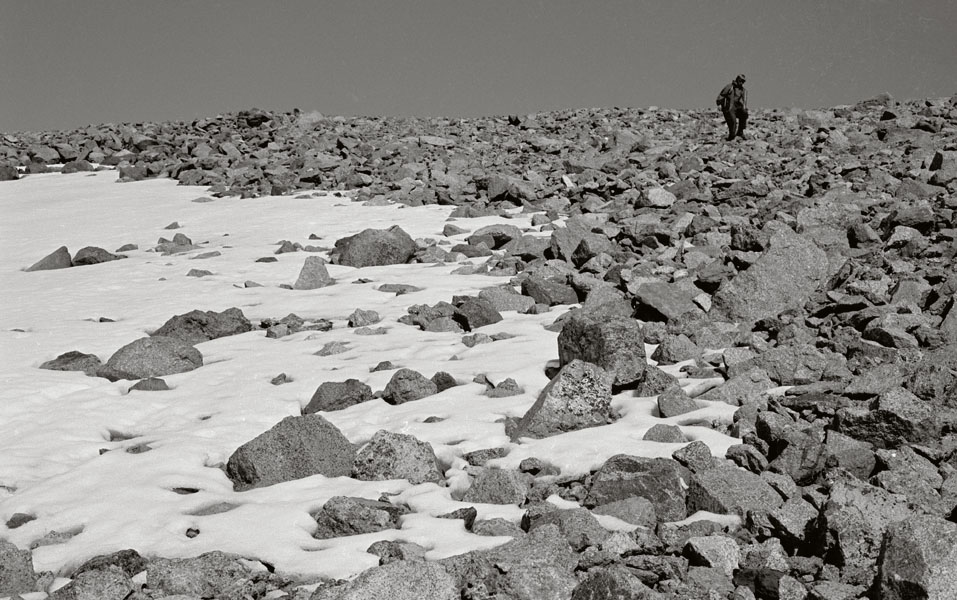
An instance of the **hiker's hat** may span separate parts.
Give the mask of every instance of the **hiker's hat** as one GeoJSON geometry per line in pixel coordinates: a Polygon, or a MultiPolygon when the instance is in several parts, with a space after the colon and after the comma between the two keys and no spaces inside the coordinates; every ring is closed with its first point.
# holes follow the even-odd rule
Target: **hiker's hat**
{"type": "Polygon", "coordinates": [[[735,79],[735,81],[742,83],[743,83],[747,80],[746,79],[744,74],[739,74],[735,79]]]}

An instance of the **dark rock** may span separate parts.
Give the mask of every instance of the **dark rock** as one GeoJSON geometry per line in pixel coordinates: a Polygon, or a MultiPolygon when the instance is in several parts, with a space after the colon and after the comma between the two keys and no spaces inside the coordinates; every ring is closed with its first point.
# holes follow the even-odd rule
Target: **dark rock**
{"type": "Polygon", "coordinates": [[[0,181],[11,181],[19,179],[19,173],[16,167],[8,165],[0,165],[0,181]]]}
{"type": "Polygon", "coordinates": [[[178,339],[162,336],[152,336],[138,339],[117,350],[110,358],[105,365],[98,370],[97,374],[113,381],[121,379],[140,379],[163,376],[191,371],[204,365],[202,354],[193,346],[178,339]]]}
{"type": "Polygon", "coordinates": [[[712,389],[699,396],[700,400],[721,401],[736,406],[740,405],[745,406],[757,402],[762,396],[764,392],[775,386],[763,369],[754,368],[731,378],[722,385],[712,389]]]}
{"type": "Polygon", "coordinates": [[[691,412],[698,409],[697,403],[691,398],[679,387],[676,385],[665,390],[658,395],[657,404],[660,417],[664,418],[668,418],[691,412]]]}
{"type": "Polygon", "coordinates": [[[409,235],[398,226],[393,226],[386,230],[366,229],[358,234],[337,240],[333,254],[333,262],[343,265],[360,268],[370,266],[376,266],[406,263],[412,258],[416,250],[416,244],[409,235]]]}
{"type": "Polygon", "coordinates": [[[567,284],[532,276],[523,281],[522,286],[522,294],[533,298],[536,303],[551,306],[563,304],[574,304],[578,303],[578,298],[574,288],[567,284]]]}
{"type": "Polygon", "coordinates": [[[219,312],[194,310],[184,314],[174,316],[150,335],[155,336],[162,336],[177,339],[188,344],[193,345],[219,338],[248,332],[252,330],[252,326],[241,310],[235,307],[219,312]]]}
{"type": "Polygon", "coordinates": [[[126,257],[122,255],[113,254],[102,248],[88,246],[80,249],[73,258],[72,263],[73,267],[96,264],[118,260],[126,257]]]}
{"type": "Polygon", "coordinates": [[[340,430],[319,415],[314,414],[297,417],[287,417],[267,431],[239,447],[230,457],[226,466],[226,472],[237,491],[266,486],[318,474],[328,477],[348,476],[351,472],[357,451],[340,430]]]}
{"type": "Polygon", "coordinates": [[[396,405],[411,401],[418,400],[437,393],[438,389],[434,382],[414,370],[403,368],[394,373],[382,394],[383,399],[390,404],[396,405]]]}
{"type": "Polygon", "coordinates": [[[317,539],[326,539],[382,531],[388,529],[397,529],[399,517],[409,511],[387,502],[342,496],[334,496],[327,501],[316,515],[317,529],[312,536],[317,539]]]}
{"type": "Polygon", "coordinates": [[[71,351],[60,355],[54,359],[43,363],[38,367],[42,369],[64,371],[81,371],[90,376],[95,376],[97,370],[102,364],[100,360],[97,356],[76,351],[71,351]]]}
{"type": "Polygon", "coordinates": [[[608,459],[594,475],[584,505],[591,507],[603,505],[632,497],[644,497],[653,503],[658,519],[670,521],[683,519],[687,516],[685,494],[682,482],[682,469],[675,460],[660,458],[653,459],[619,454],[608,459]]]}
{"type": "Polygon", "coordinates": [[[594,364],[614,375],[614,385],[621,386],[633,384],[642,379],[646,365],[642,331],[637,321],[627,318],[618,318],[595,320],[585,316],[575,316],[566,320],[558,337],[558,345],[560,364],[564,366],[577,359],[594,364]]]}
{"type": "Polygon", "coordinates": [[[595,365],[578,360],[574,360],[562,368],[542,391],[535,403],[524,415],[510,434],[513,439],[524,437],[542,438],[561,433],[606,424],[613,420],[610,403],[613,375],[595,365]]]}
{"type": "Polygon", "coordinates": [[[680,464],[688,469],[693,473],[709,469],[714,466],[714,457],[712,456],[710,447],[704,441],[696,440],[679,449],[672,453],[672,457],[680,464]]]}
{"type": "Polygon", "coordinates": [[[470,298],[456,307],[454,312],[453,319],[462,326],[465,331],[472,331],[478,328],[501,321],[503,316],[493,307],[491,303],[480,298],[470,298]]]}
{"type": "Polygon", "coordinates": [[[638,286],[635,292],[635,298],[637,302],[636,315],[640,319],[648,321],[673,321],[689,313],[700,314],[702,310],[692,301],[692,295],[682,288],[670,283],[657,281],[645,283],[638,286]]]}
{"type": "Polygon", "coordinates": [[[327,411],[340,410],[373,399],[372,389],[364,383],[355,379],[349,379],[343,382],[324,382],[317,388],[309,402],[303,410],[303,414],[309,414],[321,411],[327,411]]]}
{"type": "Polygon", "coordinates": [[[525,390],[512,378],[507,378],[500,382],[492,388],[487,391],[486,395],[491,398],[501,398],[524,394],[525,390]]]}
{"type": "Polygon", "coordinates": [[[147,561],[136,551],[132,549],[126,549],[109,554],[97,556],[84,563],[73,572],[74,577],[80,573],[91,570],[99,570],[114,566],[120,568],[128,577],[132,577],[146,569],[147,561]]]}
{"type": "Polygon", "coordinates": [[[150,377],[141,380],[129,388],[129,391],[169,391],[170,389],[166,382],[162,379],[158,378],[150,377]]]}
{"type": "Polygon", "coordinates": [[[436,393],[440,393],[450,388],[458,386],[458,383],[452,375],[446,372],[440,372],[435,373],[430,380],[436,385],[436,393]]]}
{"type": "Polygon", "coordinates": [[[531,506],[522,518],[522,528],[531,533],[538,528],[550,525],[557,525],[561,533],[573,550],[580,552],[590,546],[597,546],[609,536],[610,532],[601,527],[598,520],[585,508],[559,509],[547,503],[531,506]]]}
{"type": "Polygon", "coordinates": [[[24,270],[28,272],[44,270],[50,270],[67,268],[73,266],[72,259],[66,246],[61,247],[24,270]]]}
{"type": "Polygon", "coordinates": [[[739,468],[721,466],[695,473],[691,477],[687,493],[687,506],[689,512],[704,510],[721,514],[734,514],[743,515],[750,510],[773,510],[782,504],[783,500],[765,480],[751,472],[739,468]]]}
{"type": "Polygon", "coordinates": [[[395,433],[379,430],[370,441],[358,450],[352,468],[352,477],[364,481],[376,481],[396,479],[407,479],[413,485],[428,482],[441,482],[443,478],[431,445],[421,441],[410,435],[395,433]]]}
{"type": "Polygon", "coordinates": [[[937,410],[903,388],[895,388],[882,394],[866,408],[843,408],[837,411],[835,422],[835,430],[855,438],[869,441],[879,448],[894,448],[905,442],[924,444],[932,443],[939,438],[942,426],[937,410]]]}

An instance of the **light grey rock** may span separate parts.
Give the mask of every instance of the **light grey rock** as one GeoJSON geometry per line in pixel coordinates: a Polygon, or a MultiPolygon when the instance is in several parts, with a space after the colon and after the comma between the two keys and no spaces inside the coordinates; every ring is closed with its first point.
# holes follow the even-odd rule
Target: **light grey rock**
{"type": "Polygon", "coordinates": [[[361,447],[355,457],[352,475],[356,479],[367,481],[406,479],[414,485],[427,482],[439,483],[443,480],[432,446],[409,435],[379,430],[368,443],[361,447]]]}
{"type": "Polygon", "coordinates": [[[517,424],[511,435],[514,440],[523,437],[543,438],[569,431],[607,424],[613,420],[611,405],[611,391],[614,375],[593,364],[575,359],[561,369],[542,391],[537,400],[517,424]]]}

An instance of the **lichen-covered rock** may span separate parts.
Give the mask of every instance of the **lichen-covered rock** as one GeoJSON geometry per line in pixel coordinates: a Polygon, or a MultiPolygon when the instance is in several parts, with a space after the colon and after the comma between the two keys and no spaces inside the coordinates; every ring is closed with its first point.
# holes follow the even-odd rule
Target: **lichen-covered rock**
{"type": "Polygon", "coordinates": [[[238,556],[217,551],[213,551],[191,558],[174,559],[160,558],[151,559],[147,567],[147,586],[155,592],[168,595],[183,595],[207,598],[226,596],[230,591],[239,592],[238,586],[249,577],[250,571],[240,560],[238,556]]]}
{"type": "Polygon", "coordinates": [[[37,576],[34,570],[31,552],[27,550],[22,550],[12,543],[0,537],[0,594],[10,595],[36,591],[37,576]]]}
{"type": "Polygon", "coordinates": [[[925,515],[916,515],[890,525],[885,534],[878,566],[878,595],[883,600],[908,600],[915,598],[930,600],[945,600],[957,597],[957,524],[937,517],[925,515]]]}
{"type": "Polygon", "coordinates": [[[355,457],[352,476],[357,479],[367,481],[406,479],[413,485],[428,482],[436,483],[443,480],[432,446],[409,435],[379,430],[368,443],[361,447],[355,457]]]}
{"type": "Polygon", "coordinates": [[[368,569],[353,580],[340,586],[319,588],[310,596],[310,600],[371,600],[375,599],[404,600],[459,600],[461,596],[454,578],[440,565],[434,562],[401,560],[368,569]]]}
{"type": "Polygon", "coordinates": [[[399,517],[409,511],[387,502],[343,496],[334,496],[327,501],[316,515],[317,529],[312,536],[317,539],[328,539],[336,537],[370,533],[397,528],[399,517]]]}
{"type": "Polygon", "coordinates": [[[537,400],[517,424],[511,435],[515,439],[522,437],[542,438],[569,431],[607,424],[614,419],[610,404],[614,375],[595,365],[576,359],[563,367],[542,391],[537,400]]]}
{"type": "Polygon", "coordinates": [[[525,502],[532,479],[530,475],[511,470],[491,468],[480,468],[473,472],[473,478],[469,488],[462,497],[462,502],[469,502],[499,504],[521,504],[525,502]]]}
{"type": "Polygon", "coordinates": [[[397,405],[427,397],[437,393],[438,389],[435,383],[416,371],[403,367],[395,372],[383,392],[382,397],[389,404],[397,405]]]}
{"type": "Polygon", "coordinates": [[[620,454],[608,459],[594,475],[584,505],[591,507],[599,506],[633,497],[647,498],[653,505],[658,518],[667,521],[681,520],[687,516],[685,491],[682,481],[682,469],[676,461],[663,458],[649,458],[620,454]]]}
{"type": "Polygon", "coordinates": [[[303,414],[309,414],[321,411],[328,411],[339,410],[374,399],[372,389],[366,384],[356,379],[349,379],[343,382],[324,382],[318,386],[309,402],[303,410],[303,414]]]}
{"type": "Polygon", "coordinates": [[[704,510],[721,514],[734,514],[743,515],[749,510],[773,510],[783,503],[782,497],[763,479],[757,475],[743,469],[725,466],[720,466],[692,474],[687,493],[689,512],[704,510]]]}

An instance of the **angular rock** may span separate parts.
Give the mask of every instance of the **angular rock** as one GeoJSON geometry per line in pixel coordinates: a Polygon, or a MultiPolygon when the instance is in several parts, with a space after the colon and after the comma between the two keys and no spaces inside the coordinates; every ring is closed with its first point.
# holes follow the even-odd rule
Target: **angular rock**
{"type": "Polygon", "coordinates": [[[601,568],[591,571],[572,592],[571,600],[658,600],[663,597],[646,585],[626,568],[618,567],[610,567],[608,568],[601,568]]]}
{"type": "Polygon", "coordinates": [[[112,380],[127,379],[132,380],[164,376],[191,371],[203,365],[203,358],[201,353],[191,345],[178,339],[162,336],[153,336],[138,339],[117,350],[110,358],[105,365],[98,370],[97,374],[112,380]]]}
{"type": "Polygon", "coordinates": [[[557,525],[560,532],[574,550],[579,552],[590,546],[597,546],[611,534],[601,526],[598,521],[588,510],[583,508],[565,509],[559,509],[547,503],[531,506],[522,518],[522,527],[530,533],[538,528],[550,525],[557,525]]]}
{"type": "Polygon", "coordinates": [[[24,270],[28,272],[44,270],[51,270],[67,268],[73,266],[72,259],[66,246],[62,246],[24,270]]]}
{"type": "Polygon", "coordinates": [[[324,382],[317,388],[309,402],[303,410],[303,414],[309,414],[321,411],[328,411],[339,410],[374,399],[372,389],[364,383],[355,379],[349,379],[343,382],[324,382]]]}
{"type": "Polygon", "coordinates": [[[835,430],[855,438],[868,441],[879,448],[894,448],[906,442],[925,444],[932,443],[939,438],[942,426],[938,410],[903,388],[894,388],[882,394],[870,404],[868,408],[842,408],[838,410],[835,419],[835,430]]]}
{"type": "Polygon", "coordinates": [[[765,480],[751,472],[734,467],[720,466],[711,469],[694,473],[691,478],[687,492],[687,507],[689,512],[704,510],[721,514],[737,514],[743,516],[748,510],[760,510],[769,511],[778,507],[783,503],[783,499],[765,480]]]}
{"type": "Polygon", "coordinates": [[[398,479],[407,479],[413,485],[428,482],[438,483],[443,480],[432,446],[409,435],[380,430],[356,453],[351,476],[362,481],[376,481],[398,479]]]}
{"type": "Polygon", "coordinates": [[[885,534],[878,566],[879,572],[877,585],[879,597],[883,600],[908,600],[914,598],[930,600],[945,600],[957,597],[957,524],[933,516],[916,515],[889,526],[885,534]]]}
{"type": "Polygon", "coordinates": [[[517,424],[511,436],[514,440],[523,437],[543,438],[569,431],[607,424],[613,419],[610,403],[613,375],[598,366],[577,359],[562,367],[542,391],[537,399],[517,424]]]}
{"type": "Polygon", "coordinates": [[[529,475],[511,470],[491,468],[482,468],[473,473],[473,478],[469,488],[462,497],[462,502],[470,502],[496,504],[523,504],[526,499],[532,479],[529,475]]]}
{"type": "Polygon", "coordinates": [[[334,261],[338,264],[360,268],[370,266],[377,266],[397,264],[404,264],[412,258],[416,250],[415,242],[400,226],[393,226],[386,230],[366,229],[358,234],[337,240],[333,251],[334,261]]]}
{"type": "Polygon", "coordinates": [[[150,336],[162,336],[177,339],[188,344],[193,345],[219,338],[248,332],[252,330],[252,325],[239,308],[232,307],[221,312],[194,310],[184,314],[172,317],[150,336]]]}
{"type": "Polygon", "coordinates": [[[134,591],[134,585],[129,576],[118,567],[112,566],[101,569],[88,570],[75,575],[72,581],[64,587],[58,589],[50,596],[50,600],[124,600],[134,591]]]}
{"type": "Polygon", "coordinates": [[[715,308],[734,320],[751,322],[777,315],[788,308],[799,308],[822,283],[827,274],[828,262],[825,253],[810,240],[793,232],[789,227],[778,225],[772,227],[769,223],[771,234],[768,248],[755,263],[721,286],[713,299],[715,308]]]}
{"type": "Polygon", "coordinates": [[[510,287],[494,287],[484,289],[479,292],[478,297],[490,303],[493,309],[497,311],[515,311],[522,313],[535,304],[535,300],[529,296],[520,294],[510,287]]]}
{"type": "Polygon", "coordinates": [[[577,359],[594,364],[614,375],[614,385],[621,386],[634,384],[642,379],[646,365],[644,349],[644,340],[640,326],[637,321],[627,318],[615,318],[596,320],[585,316],[579,315],[566,320],[558,337],[558,345],[560,364],[564,366],[577,359]]]}
{"type": "Polygon", "coordinates": [[[416,371],[403,367],[394,373],[382,394],[383,399],[389,404],[396,405],[421,399],[437,393],[438,389],[435,383],[416,371]]]}
{"type": "Polygon", "coordinates": [[[498,322],[502,320],[502,315],[493,307],[491,303],[480,298],[470,298],[456,307],[453,319],[462,326],[465,331],[472,331],[481,327],[498,322]]]}
{"type": "Polygon", "coordinates": [[[688,313],[701,314],[701,309],[694,303],[692,294],[674,284],[657,281],[640,284],[635,291],[635,298],[637,302],[636,317],[646,321],[673,321],[688,313]]]}
{"type": "Polygon", "coordinates": [[[324,261],[321,257],[315,256],[307,256],[296,281],[293,285],[293,290],[312,290],[332,285],[336,282],[329,274],[324,261]]]}
{"type": "Polygon", "coordinates": [[[316,515],[317,529],[312,536],[317,539],[324,539],[369,533],[398,528],[399,517],[409,511],[387,502],[343,496],[332,496],[316,515]]]}
{"type": "Polygon", "coordinates": [[[381,321],[380,315],[375,310],[367,310],[357,309],[348,317],[348,326],[354,328],[363,327],[375,324],[381,321]]]}
{"type": "Polygon", "coordinates": [[[226,466],[227,476],[232,480],[237,491],[267,486],[318,474],[327,477],[347,476],[351,473],[357,451],[339,429],[319,415],[313,414],[296,417],[287,417],[267,431],[239,447],[230,457],[226,466]]]}
{"type": "Polygon", "coordinates": [[[653,504],[658,518],[665,521],[681,520],[687,516],[685,491],[682,481],[682,469],[676,461],[663,458],[648,458],[619,454],[608,459],[594,475],[584,505],[590,507],[600,506],[633,497],[645,498],[653,504]]]}
{"type": "Polygon", "coordinates": [[[366,570],[353,580],[341,586],[331,587],[320,587],[310,596],[310,600],[368,600],[377,599],[402,600],[459,600],[461,596],[455,579],[437,562],[400,560],[366,570]]]}
{"type": "Polygon", "coordinates": [[[702,566],[717,569],[730,578],[739,565],[740,557],[740,551],[738,545],[733,539],[722,536],[704,536],[700,537],[693,537],[688,540],[683,551],[684,556],[689,559],[689,566],[702,566]]]}
{"type": "Polygon", "coordinates": [[[0,594],[11,595],[19,593],[36,592],[37,576],[34,570],[31,552],[27,550],[21,550],[10,541],[0,538],[0,594]]]}
{"type": "Polygon", "coordinates": [[[522,282],[522,294],[533,298],[536,303],[551,306],[563,304],[574,304],[578,303],[578,297],[573,287],[564,283],[535,276],[532,276],[522,282]]]}

